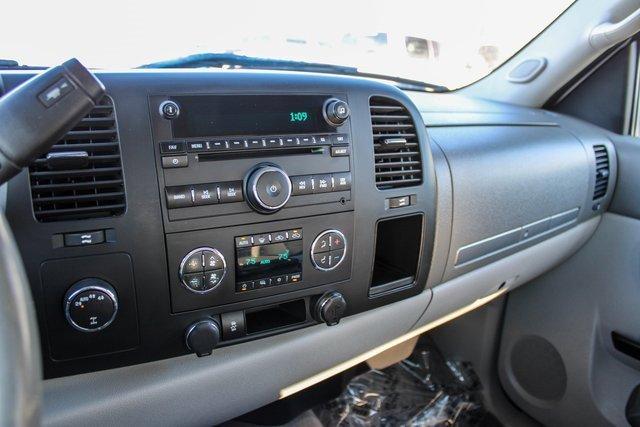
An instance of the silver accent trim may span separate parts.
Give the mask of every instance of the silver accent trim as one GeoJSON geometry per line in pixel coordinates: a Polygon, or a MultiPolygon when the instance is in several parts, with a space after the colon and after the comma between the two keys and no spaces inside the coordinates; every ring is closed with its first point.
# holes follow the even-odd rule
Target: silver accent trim
{"type": "Polygon", "coordinates": [[[103,286],[95,285],[88,285],[90,286],[83,287],[75,291],[65,299],[65,317],[69,323],[73,328],[82,332],[97,332],[105,329],[114,321],[119,309],[117,298],[113,292],[103,286]],[[105,324],[98,328],[90,329],[79,326],[71,317],[70,312],[70,305],[74,298],[79,294],[91,290],[99,291],[108,295],[112,300],[114,307],[114,312],[112,316],[105,324]]]}
{"type": "MultiPolygon", "coordinates": [[[[226,276],[227,268],[226,260],[222,253],[218,250],[214,248],[208,247],[201,247],[194,249],[184,256],[180,264],[179,271],[179,275],[180,283],[188,290],[194,293],[199,294],[205,294],[210,292],[220,286],[226,276]],[[205,251],[209,251],[213,252],[219,256],[222,260],[223,267],[222,268],[222,276],[219,281],[217,285],[209,289],[202,291],[198,291],[194,290],[187,285],[183,275],[188,274],[199,274],[197,273],[183,273],[184,266],[189,257],[190,257],[197,252],[203,252],[205,251]]],[[[204,281],[204,276],[207,271],[205,268],[201,273],[204,281]]],[[[204,267],[204,254],[202,254],[202,263],[204,267]]],[[[215,270],[208,270],[209,272],[219,270],[221,269],[217,269],[215,270]]]]}
{"type": "MultiPolygon", "coordinates": [[[[347,252],[348,244],[347,240],[345,236],[341,231],[334,229],[330,229],[322,232],[313,240],[311,247],[311,254],[310,252],[311,261],[315,268],[322,271],[331,271],[338,267],[344,260],[347,256],[347,252]],[[317,265],[314,259],[314,255],[315,253],[314,248],[316,243],[324,236],[331,233],[339,234],[342,238],[344,242],[344,252],[343,256],[338,263],[334,265],[329,268],[324,268],[317,265]]],[[[330,249],[327,253],[328,253],[332,250],[330,249]]]]}
{"type": "Polygon", "coordinates": [[[249,181],[251,185],[251,194],[257,203],[265,210],[271,212],[275,211],[283,207],[290,199],[292,191],[292,185],[289,176],[280,168],[272,166],[263,166],[258,169],[250,176],[249,181]],[[267,172],[274,172],[282,174],[287,179],[285,180],[286,186],[287,196],[283,203],[276,206],[271,206],[267,205],[259,198],[257,190],[257,183],[260,177],[267,172]]]}

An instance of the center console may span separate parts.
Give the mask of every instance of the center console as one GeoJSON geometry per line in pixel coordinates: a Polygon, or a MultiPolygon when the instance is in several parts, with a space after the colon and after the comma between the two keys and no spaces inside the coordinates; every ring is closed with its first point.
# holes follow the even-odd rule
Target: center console
{"type": "MultiPolygon", "coordinates": [[[[366,80],[295,73],[205,73],[101,74],[110,98],[53,149],[62,160],[53,166],[45,155],[26,173],[10,183],[8,213],[23,253],[41,323],[45,376],[54,377],[194,353],[200,356],[212,354],[215,348],[319,324],[339,325],[341,318],[416,295],[424,290],[431,254],[435,221],[435,180],[427,136],[418,111],[400,90],[382,83],[366,80]],[[77,163],[78,150],[89,153],[88,163],[77,163]],[[17,195],[32,193],[31,202],[17,195]],[[90,194],[80,190],[89,186],[95,187],[90,194]]],[[[17,75],[7,83],[17,85],[21,80],[17,75]]]]}

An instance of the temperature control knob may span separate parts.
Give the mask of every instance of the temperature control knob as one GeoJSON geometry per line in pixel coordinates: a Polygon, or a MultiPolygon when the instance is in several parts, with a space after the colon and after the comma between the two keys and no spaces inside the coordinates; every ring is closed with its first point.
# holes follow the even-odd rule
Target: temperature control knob
{"type": "Polygon", "coordinates": [[[188,327],[185,334],[185,340],[187,347],[199,357],[210,355],[220,340],[220,328],[217,322],[212,319],[206,319],[196,322],[188,327]]]}
{"type": "Polygon", "coordinates": [[[350,114],[350,108],[346,102],[335,98],[331,98],[325,102],[323,111],[325,119],[332,126],[336,127],[342,124],[349,118],[350,114]]]}
{"type": "Polygon", "coordinates": [[[247,199],[251,207],[255,210],[261,213],[274,213],[283,207],[290,198],[292,190],[292,184],[287,174],[280,168],[274,165],[265,164],[258,167],[249,174],[246,179],[246,189],[247,199]]]}
{"type": "Polygon", "coordinates": [[[103,280],[95,278],[87,278],[75,283],[67,292],[64,298],[64,310],[65,316],[70,325],[78,331],[87,332],[96,332],[104,329],[110,325],[115,319],[118,309],[118,303],[115,290],[110,284],[103,280]]]}
{"type": "Polygon", "coordinates": [[[345,312],[347,306],[346,301],[341,293],[335,291],[326,294],[319,298],[315,304],[314,317],[318,322],[324,322],[329,326],[337,325],[345,312]]]}

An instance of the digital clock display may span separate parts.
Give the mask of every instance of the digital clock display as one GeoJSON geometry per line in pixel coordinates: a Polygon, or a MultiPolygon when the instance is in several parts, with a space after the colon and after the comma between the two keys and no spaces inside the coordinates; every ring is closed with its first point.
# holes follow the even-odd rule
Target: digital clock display
{"type": "Polygon", "coordinates": [[[307,112],[291,112],[289,113],[290,121],[293,122],[305,122],[310,119],[309,118],[309,113],[307,112]]]}
{"type": "Polygon", "coordinates": [[[231,136],[302,134],[315,133],[331,133],[336,131],[324,119],[322,111],[325,101],[333,96],[328,94],[324,95],[190,95],[169,97],[180,106],[180,115],[171,121],[173,136],[177,138],[231,136]]]}

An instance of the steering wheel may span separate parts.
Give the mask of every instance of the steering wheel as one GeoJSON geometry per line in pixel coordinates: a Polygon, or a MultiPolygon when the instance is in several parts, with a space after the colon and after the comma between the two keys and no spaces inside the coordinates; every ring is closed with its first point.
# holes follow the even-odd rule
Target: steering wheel
{"type": "Polygon", "coordinates": [[[0,426],[34,426],[39,425],[42,380],[39,337],[32,297],[22,260],[13,236],[2,210],[0,210],[0,426]]]}

